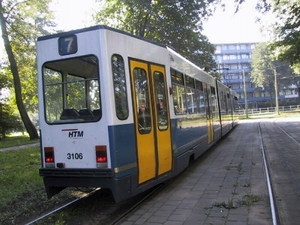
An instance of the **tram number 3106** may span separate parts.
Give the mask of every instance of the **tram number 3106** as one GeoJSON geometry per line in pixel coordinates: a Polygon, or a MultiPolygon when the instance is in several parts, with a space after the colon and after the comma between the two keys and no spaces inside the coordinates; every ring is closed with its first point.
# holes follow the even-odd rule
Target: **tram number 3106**
{"type": "Polygon", "coordinates": [[[70,160],[74,160],[75,159],[76,160],[83,159],[83,154],[81,153],[67,153],[67,159],[70,160]]]}

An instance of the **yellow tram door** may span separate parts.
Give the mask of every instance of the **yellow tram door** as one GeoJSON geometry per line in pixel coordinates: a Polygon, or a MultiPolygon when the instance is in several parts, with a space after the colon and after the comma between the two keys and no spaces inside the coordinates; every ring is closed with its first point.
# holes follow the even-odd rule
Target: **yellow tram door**
{"type": "Polygon", "coordinates": [[[214,132],[213,119],[213,115],[212,111],[213,109],[211,99],[210,100],[211,92],[210,85],[206,84],[204,84],[204,90],[205,100],[206,110],[207,124],[207,128],[208,144],[212,143],[214,140],[214,132]]]}
{"type": "Polygon", "coordinates": [[[169,116],[168,93],[166,82],[165,67],[156,65],[151,65],[151,78],[154,107],[155,121],[154,119],[155,124],[156,146],[158,162],[157,175],[164,174],[172,169],[172,158],[171,135],[171,128],[169,116]]]}
{"type": "Polygon", "coordinates": [[[168,105],[165,78],[165,71],[163,66],[151,65],[151,64],[134,60],[130,60],[130,68],[132,89],[132,93],[136,139],[138,163],[138,183],[141,184],[171,170],[172,166],[172,157],[171,144],[170,127],[168,105]]]}

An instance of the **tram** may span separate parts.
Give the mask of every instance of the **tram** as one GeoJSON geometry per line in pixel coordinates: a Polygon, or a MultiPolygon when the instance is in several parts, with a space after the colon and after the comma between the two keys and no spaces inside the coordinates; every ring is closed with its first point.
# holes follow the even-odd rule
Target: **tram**
{"type": "Polygon", "coordinates": [[[68,187],[99,187],[110,190],[116,202],[127,199],[177,175],[186,168],[191,160],[196,159],[233,128],[238,122],[238,106],[236,93],[207,74],[201,69],[168,47],[106,26],[91,27],[47,36],[39,37],[37,43],[38,88],[39,100],[39,120],[41,139],[41,158],[42,164],[39,172],[43,179],[47,194],[49,198],[68,187]]]}

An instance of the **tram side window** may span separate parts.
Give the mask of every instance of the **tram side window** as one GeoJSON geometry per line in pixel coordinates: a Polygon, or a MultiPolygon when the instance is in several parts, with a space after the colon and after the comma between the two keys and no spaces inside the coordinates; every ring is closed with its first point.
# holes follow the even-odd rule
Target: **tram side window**
{"type": "Polygon", "coordinates": [[[220,93],[220,106],[221,114],[226,114],[226,96],[224,95],[224,91],[222,91],[218,92],[220,93]]]}
{"type": "Polygon", "coordinates": [[[239,108],[238,99],[235,95],[234,97],[233,104],[234,111],[237,112],[239,111],[239,108]]]}
{"type": "Polygon", "coordinates": [[[230,114],[232,113],[232,107],[231,106],[232,102],[232,98],[231,94],[227,93],[226,97],[227,95],[226,104],[226,112],[230,114]]]}
{"type": "Polygon", "coordinates": [[[44,102],[46,122],[50,124],[59,123],[91,122],[97,121],[101,118],[99,81],[98,66],[98,59],[94,56],[84,56],[80,57],[60,60],[48,62],[43,65],[44,102]]]}
{"type": "Polygon", "coordinates": [[[210,106],[212,111],[215,112],[218,110],[218,106],[216,96],[216,92],[215,87],[212,87],[211,85],[210,90],[211,88],[210,92],[211,94],[209,102],[210,100],[210,106]]]}
{"type": "Polygon", "coordinates": [[[114,86],[115,105],[116,113],[117,117],[121,120],[124,120],[128,118],[128,105],[127,92],[126,85],[125,70],[124,61],[122,57],[122,56],[115,54],[112,57],[112,71],[114,86]]]}
{"type": "Polygon", "coordinates": [[[195,80],[196,87],[195,92],[195,97],[196,109],[196,113],[200,113],[205,112],[205,106],[203,90],[203,85],[201,81],[195,80]]]}
{"type": "Polygon", "coordinates": [[[196,91],[195,90],[195,80],[192,78],[188,76],[185,76],[186,80],[186,99],[187,107],[189,114],[192,114],[197,113],[196,91]]]}
{"type": "Polygon", "coordinates": [[[184,83],[183,74],[179,72],[172,69],[171,70],[172,87],[173,93],[174,110],[175,114],[186,114],[185,99],[185,92],[184,83]]]}

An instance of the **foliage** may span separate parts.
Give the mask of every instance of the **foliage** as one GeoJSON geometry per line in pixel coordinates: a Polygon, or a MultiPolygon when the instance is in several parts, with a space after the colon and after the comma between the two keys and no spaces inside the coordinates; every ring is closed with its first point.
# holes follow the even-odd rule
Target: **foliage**
{"type": "Polygon", "coordinates": [[[6,133],[7,134],[10,132],[23,131],[24,129],[22,122],[19,116],[14,114],[14,112],[10,106],[11,105],[0,103],[0,132],[2,135],[2,137],[6,137],[6,133]]]}
{"type": "Polygon", "coordinates": [[[276,31],[275,29],[276,41],[272,45],[273,49],[278,49],[279,53],[279,59],[284,60],[288,62],[293,65],[296,70],[300,68],[299,66],[300,62],[300,0],[284,0],[286,1],[281,1],[277,3],[274,7],[274,13],[276,13],[278,20],[276,24],[276,31]]]}
{"type": "Polygon", "coordinates": [[[0,62],[1,63],[0,66],[1,64],[0,71],[0,96],[2,101],[3,99],[3,93],[1,93],[5,90],[4,89],[11,86],[11,84],[10,80],[6,75],[5,69],[2,67],[6,67],[4,62],[0,62]]]}
{"type": "MultiPolygon", "coordinates": [[[[49,22],[52,16],[48,9],[48,5],[51,0],[42,1],[34,0],[21,1],[17,0],[6,0],[8,1],[1,0],[3,5],[3,15],[4,15],[11,46],[18,65],[18,69],[21,80],[23,100],[27,109],[33,112],[37,110],[37,82],[36,59],[36,55],[35,42],[38,36],[42,34],[47,34],[46,28],[53,25],[49,22]]],[[[6,65],[5,74],[11,74],[10,65],[6,65]]]]}
{"type": "Polygon", "coordinates": [[[251,64],[252,70],[251,74],[252,82],[256,84],[256,86],[260,87],[264,89],[266,85],[267,86],[272,87],[271,89],[273,92],[274,81],[274,77],[271,57],[272,57],[271,53],[266,43],[260,43],[255,46],[255,48],[252,53],[252,59],[251,64]]]}
{"type": "Polygon", "coordinates": [[[51,14],[48,9],[48,5],[51,0],[40,1],[38,0],[29,0],[25,1],[13,0],[0,0],[0,22],[3,40],[9,63],[8,69],[6,71],[12,74],[15,94],[15,100],[23,122],[26,129],[32,139],[38,138],[38,134],[27,113],[28,108],[33,111],[37,110],[37,86],[35,47],[35,41],[38,35],[45,34],[45,27],[52,24],[48,22],[51,17],[51,14]],[[27,108],[26,110],[24,102],[26,102],[27,108]],[[24,88],[22,90],[22,84],[24,88]]]}
{"type": "Polygon", "coordinates": [[[11,87],[12,84],[11,81],[5,72],[6,69],[5,69],[0,70],[4,72],[0,73],[0,133],[2,137],[6,137],[6,134],[8,134],[8,132],[16,131],[20,131],[24,129],[22,122],[19,116],[15,113],[16,111],[14,105],[9,103],[8,95],[9,91],[8,87],[11,87]]]}
{"type": "MultiPolygon", "coordinates": [[[[287,63],[291,64],[293,69],[296,74],[300,74],[300,0],[258,0],[256,8],[264,14],[270,12],[275,15],[276,21],[272,26],[273,27],[274,41],[270,45],[271,49],[277,51],[279,60],[289,62],[287,63]]],[[[237,4],[237,11],[240,5],[247,0],[234,0],[237,4]]]]}
{"type": "Polygon", "coordinates": [[[107,0],[105,5],[102,10],[95,15],[95,19],[97,23],[102,23],[148,39],[159,43],[171,46],[176,49],[176,51],[185,56],[191,61],[208,71],[216,66],[212,56],[215,49],[213,45],[208,41],[207,37],[201,34],[203,21],[212,15],[214,6],[221,1],[218,0],[198,1],[191,0],[187,1],[174,0],[159,1],[129,0],[125,1],[117,0],[107,0]]]}
{"type": "Polygon", "coordinates": [[[294,84],[294,75],[288,63],[276,60],[274,54],[269,47],[268,43],[264,43],[260,43],[256,45],[252,53],[252,59],[251,64],[252,70],[251,74],[252,82],[256,84],[257,86],[270,93],[271,96],[273,96],[275,92],[275,71],[277,75],[277,81],[279,89],[283,89],[289,85],[294,84]]]}
{"type": "Polygon", "coordinates": [[[214,70],[210,71],[212,72],[209,72],[209,74],[218,80],[221,81],[221,75],[222,77],[221,73],[214,70]]]}

